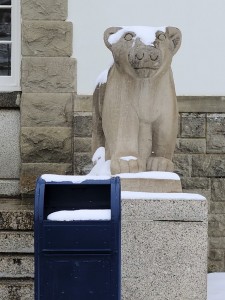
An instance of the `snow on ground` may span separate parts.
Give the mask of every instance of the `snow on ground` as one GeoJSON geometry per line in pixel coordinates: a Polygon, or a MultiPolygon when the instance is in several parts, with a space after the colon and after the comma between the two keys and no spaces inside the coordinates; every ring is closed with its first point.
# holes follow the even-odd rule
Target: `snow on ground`
{"type": "Polygon", "coordinates": [[[225,300],[225,273],[209,273],[208,276],[207,296],[207,300],[225,300]]]}

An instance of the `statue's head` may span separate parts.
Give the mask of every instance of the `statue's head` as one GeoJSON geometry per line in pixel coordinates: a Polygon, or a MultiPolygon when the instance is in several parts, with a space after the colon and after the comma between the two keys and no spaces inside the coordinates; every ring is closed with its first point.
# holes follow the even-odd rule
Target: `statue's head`
{"type": "Polygon", "coordinates": [[[104,40],[106,45],[112,52],[116,66],[123,72],[125,72],[134,77],[143,78],[148,78],[156,75],[167,69],[170,65],[174,54],[178,51],[181,43],[181,34],[180,30],[174,27],[157,27],[135,26],[127,26],[123,27],[111,27],[106,30],[104,34],[104,40]]]}

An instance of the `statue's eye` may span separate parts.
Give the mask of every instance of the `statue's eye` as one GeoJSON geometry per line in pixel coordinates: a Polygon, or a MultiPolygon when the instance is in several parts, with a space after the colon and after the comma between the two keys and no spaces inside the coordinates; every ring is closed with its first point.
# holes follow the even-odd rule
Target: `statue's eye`
{"type": "Polygon", "coordinates": [[[166,35],[164,33],[160,33],[158,36],[158,38],[160,41],[164,41],[166,39],[166,35]]]}
{"type": "Polygon", "coordinates": [[[127,41],[131,41],[133,39],[133,35],[131,33],[127,33],[124,37],[125,40],[127,41]]]}

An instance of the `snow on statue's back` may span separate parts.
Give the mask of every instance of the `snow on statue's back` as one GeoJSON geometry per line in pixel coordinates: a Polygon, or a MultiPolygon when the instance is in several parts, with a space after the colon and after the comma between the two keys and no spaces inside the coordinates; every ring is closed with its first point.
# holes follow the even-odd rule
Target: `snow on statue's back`
{"type": "Polygon", "coordinates": [[[105,71],[99,78],[93,97],[93,133],[92,146],[93,154],[100,147],[105,147],[105,158],[112,174],[125,173],[133,173],[149,171],[173,171],[172,157],[175,147],[178,120],[177,103],[171,68],[172,57],[180,47],[181,35],[179,29],[172,27],[157,27],[125,26],[123,27],[112,27],[107,29],[104,34],[105,44],[112,53],[114,61],[110,69],[105,71]]]}

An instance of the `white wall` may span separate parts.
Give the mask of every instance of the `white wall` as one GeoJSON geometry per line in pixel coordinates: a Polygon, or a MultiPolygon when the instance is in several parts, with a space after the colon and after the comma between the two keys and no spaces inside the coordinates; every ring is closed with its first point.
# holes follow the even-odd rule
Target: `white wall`
{"type": "Polygon", "coordinates": [[[78,61],[78,94],[92,94],[96,79],[100,72],[108,67],[112,60],[110,51],[105,46],[103,40],[103,34],[105,29],[111,26],[128,25],[160,26],[169,25],[177,27],[182,31],[183,37],[182,45],[179,51],[174,58],[173,66],[173,70],[177,93],[177,95],[225,95],[225,19],[224,15],[225,11],[225,0],[140,0],[136,1],[128,0],[97,0],[93,1],[87,0],[69,0],[69,20],[73,21],[74,25],[74,56],[78,61]]]}

